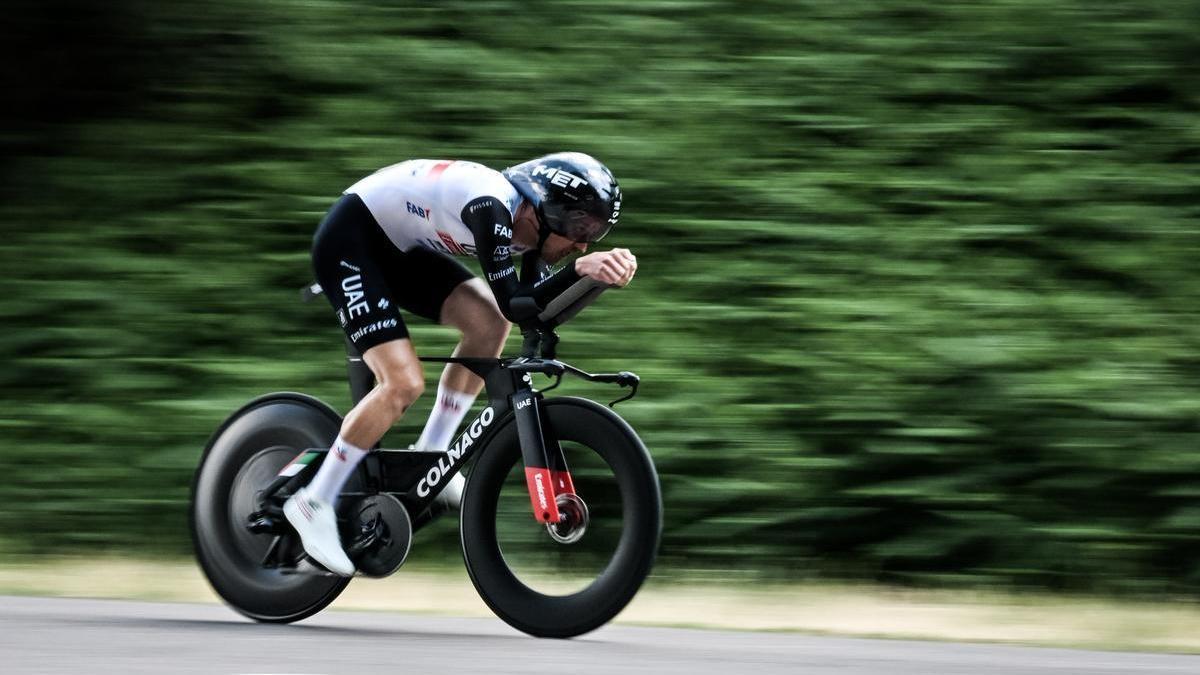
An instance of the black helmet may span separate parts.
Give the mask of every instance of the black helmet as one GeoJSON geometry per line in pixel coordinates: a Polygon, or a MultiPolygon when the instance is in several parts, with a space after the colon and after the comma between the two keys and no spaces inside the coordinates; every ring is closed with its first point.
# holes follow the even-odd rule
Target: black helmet
{"type": "Polygon", "coordinates": [[[618,221],[621,203],[621,192],[615,177],[605,166],[589,155],[576,152],[562,152],[548,155],[505,169],[502,173],[534,209],[542,231],[542,241],[551,231],[577,242],[596,242],[605,236],[618,221]]]}

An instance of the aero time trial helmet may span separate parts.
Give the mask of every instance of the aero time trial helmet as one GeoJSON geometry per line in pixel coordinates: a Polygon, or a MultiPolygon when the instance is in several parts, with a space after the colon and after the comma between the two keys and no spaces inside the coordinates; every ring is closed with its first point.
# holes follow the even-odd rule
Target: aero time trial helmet
{"type": "Polygon", "coordinates": [[[621,203],[621,191],[611,171],[593,157],[579,152],[563,152],[548,155],[507,168],[502,173],[534,209],[542,232],[542,240],[550,231],[578,242],[596,242],[605,236],[618,221],[621,203]]]}

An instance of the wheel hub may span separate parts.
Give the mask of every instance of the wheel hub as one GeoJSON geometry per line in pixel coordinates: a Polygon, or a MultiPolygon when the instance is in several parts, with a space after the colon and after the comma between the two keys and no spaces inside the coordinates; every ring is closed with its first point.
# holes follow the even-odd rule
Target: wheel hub
{"type": "Polygon", "coordinates": [[[575,543],[581,539],[586,531],[589,519],[588,509],[584,501],[577,495],[573,493],[558,494],[555,500],[560,516],[560,521],[555,524],[547,524],[546,528],[551,538],[560,543],[565,544],[575,543]]]}
{"type": "Polygon", "coordinates": [[[413,531],[410,515],[398,499],[388,494],[377,494],[365,497],[357,502],[354,507],[352,522],[357,532],[353,540],[344,537],[342,541],[351,541],[346,551],[360,572],[369,577],[381,578],[391,575],[402,565],[410,551],[413,531]]]}

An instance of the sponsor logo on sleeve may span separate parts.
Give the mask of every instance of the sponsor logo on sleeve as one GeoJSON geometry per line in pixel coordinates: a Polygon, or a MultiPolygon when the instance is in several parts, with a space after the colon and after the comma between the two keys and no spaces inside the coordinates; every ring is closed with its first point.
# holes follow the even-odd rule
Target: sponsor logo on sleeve
{"type": "Polygon", "coordinates": [[[494,226],[494,234],[499,237],[503,237],[508,239],[512,239],[512,230],[500,223],[496,223],[494,226]]]}
{"type": "Polygon", "coordinates": [[[490,208],[496,203],[494,199],[487,198],[489,199],[478,200],[468,206],[468,213],[473,214],[484,208],[490,208]]]}
{"type": "Polygon", "coordinates": [[[494,273],[488,273],[487,277],[489,281],[494,281],[499,280],[516,272],[515,267],[511,266],[501,271],[494,273]]]}

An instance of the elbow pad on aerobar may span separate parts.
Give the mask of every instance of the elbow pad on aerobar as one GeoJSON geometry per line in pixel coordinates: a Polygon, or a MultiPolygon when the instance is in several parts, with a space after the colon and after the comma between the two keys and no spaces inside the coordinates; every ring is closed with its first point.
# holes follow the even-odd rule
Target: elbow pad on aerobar
{"type": "Polygon", "coordinates": [[[514,323],[523,325],[536,319],[542,310],[533,298],[525,296],[519,296],[511,299],[509,303],[509,319],[514,323]]]}

